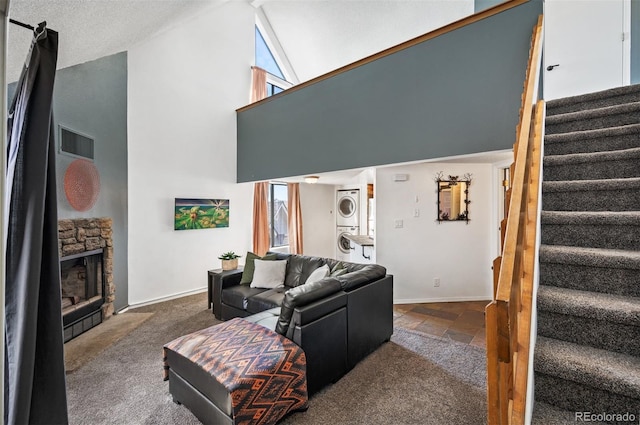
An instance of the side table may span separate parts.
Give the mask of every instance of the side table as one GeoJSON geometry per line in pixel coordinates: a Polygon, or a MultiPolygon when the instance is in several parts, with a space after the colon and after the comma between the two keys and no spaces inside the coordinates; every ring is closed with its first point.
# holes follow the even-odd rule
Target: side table
{"type": "Polygon", "coordinates": [[[224,276],[228,274],[235,273],[244,269],[244,266],[238,266],[238,269],[228,270],[222,270],[221,268],[210,270],[208,272],[208,294],[207,309],[211,308],[213,311],[213,295],[212,297],[214,282],[215,279],[220,279],[224,276]]]}

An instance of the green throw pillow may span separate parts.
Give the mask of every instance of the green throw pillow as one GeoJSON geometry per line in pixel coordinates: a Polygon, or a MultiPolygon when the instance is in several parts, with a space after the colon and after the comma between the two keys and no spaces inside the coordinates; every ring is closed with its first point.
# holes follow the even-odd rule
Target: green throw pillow
{"type": "Polygon", "coordinates": [[[340,260],[331,270],[329,276],[334,278],[342,275],[347,273],[348,271],[345,267],[343,263],[340,260]]]}
{"type": "Polygon", "coordinates": [[[252,282],[255,269],[255,265],[254,261],[257,259],[262,260],[274,260],[277,258],[277,254],[268,254],[263,257],[261,257],[256,254],[251,252],[247,252],[245,264],[240,284],[248,284],[252,282]]]}

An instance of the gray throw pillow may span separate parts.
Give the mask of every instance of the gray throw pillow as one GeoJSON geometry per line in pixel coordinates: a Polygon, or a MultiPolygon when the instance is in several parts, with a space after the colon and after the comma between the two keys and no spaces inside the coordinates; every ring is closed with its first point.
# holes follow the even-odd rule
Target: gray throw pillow
{"type": "Polygon", "coordinates": [[[278,254],[268,254],[263,257],[261,257],[256,254],[251,252],[247,252],[245,264],[240,284],[249,284],[252,282],[255,269],[254,261],[257,259],[262,260],[275,260],[278,254]]]}
{"type": "Polygon", "coordinates": [[[334,265],[329,274],[330,277],[337,277],[347,273],[348,271],[343,263],[343,262],[340,261],[334,265]]]}

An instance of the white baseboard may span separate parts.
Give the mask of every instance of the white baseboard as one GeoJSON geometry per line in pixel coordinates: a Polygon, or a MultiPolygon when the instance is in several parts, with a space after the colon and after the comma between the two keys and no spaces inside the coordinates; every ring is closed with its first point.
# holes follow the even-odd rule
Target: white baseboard
{"type": "Polygon", "coordinates": [[[471,297],[455,297],[433,298],[427,298],[405,299],[394,299],[394,304],[418,304],[425,303],[448,302],[453,302],[476,301],[486,301],[487,305],[491,300],[485,297],[479,296],[471,297]]]}
{"type": "Polygon", "coordinates": [[[121,313],[129,309],[132,309],[171,300],[184,297],[186,296],[193,295],[207,291],[207,286],[195,289],[178,293],[171,295],[157,298],[146,301],[130,304],[127,308],[117,313],[121,313]]]}
{"type": "MultiPolygon", "coordinates": [[[[393,304],[418,304],[425,303],[448,302],[480,301],[486,301],[487,305],[491,300],[484,297],[474,296],[469,297],[454,297],[432,298],[399,299],[394,299],[393,304]]],[[[127,310],[154,304],[204,292],[207,291],[207,287],[202,287],[196,289],[182,292],[171,295],[131,304],[123,309],[118,311],[117,314],[121,314],[127,311],[127,310]]]]}

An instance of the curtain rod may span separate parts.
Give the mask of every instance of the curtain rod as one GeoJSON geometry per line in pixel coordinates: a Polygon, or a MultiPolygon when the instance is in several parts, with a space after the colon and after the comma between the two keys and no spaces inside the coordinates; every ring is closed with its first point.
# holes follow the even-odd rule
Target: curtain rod
{"type": "Polygon", "coordinates": [[[9,19],[9,22],[16,25],[32,30],[32,31],[36,29],[32,26],[13,19],[9,19]]]}
{"type": "Polygon", "coordinates": [[[262,70],[268,74],[286,82],[290,82],[285,79],[280,77],[279,76],[272,73],[268,71],[263,68],[256,66],[251,66],[251,69],[257,69],[262,70]]]}

